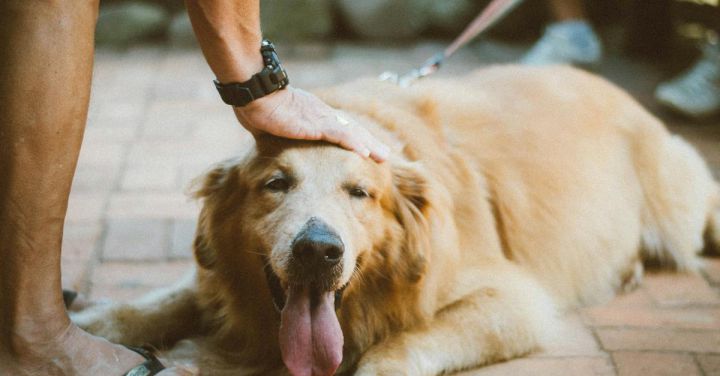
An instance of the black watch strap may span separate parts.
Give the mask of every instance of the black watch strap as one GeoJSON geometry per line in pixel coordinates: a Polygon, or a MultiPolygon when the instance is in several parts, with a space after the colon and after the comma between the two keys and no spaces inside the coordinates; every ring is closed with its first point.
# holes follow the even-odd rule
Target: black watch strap
{"type": "Polygon", "coordinates": [[[239,107],[245,106],[254,100],[261,98],[278,90],[285,88],[289,82],[287,75],[281,64],[276,52],[274,46],[268,39],[262,41],[261,51],[264,67],[261,72],[257,73],[245,82],[221,83],[214,79],[214,83],[223,101],[227,104],[239,107]]]}

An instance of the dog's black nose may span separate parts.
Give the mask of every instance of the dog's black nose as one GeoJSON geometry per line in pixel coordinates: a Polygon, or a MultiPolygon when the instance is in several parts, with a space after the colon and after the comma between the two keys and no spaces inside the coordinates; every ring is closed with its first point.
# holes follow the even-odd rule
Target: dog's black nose
{"type": "Polygon", "coordinates": [[[305,266],[312,268],[320,268],[335,265],[341,260],[344,252],[344,245],[338,234],[329,226],[321,220],[316,218],[311,218],[306,224],[293,241],[292,252],[294,258],[305,266]]]}

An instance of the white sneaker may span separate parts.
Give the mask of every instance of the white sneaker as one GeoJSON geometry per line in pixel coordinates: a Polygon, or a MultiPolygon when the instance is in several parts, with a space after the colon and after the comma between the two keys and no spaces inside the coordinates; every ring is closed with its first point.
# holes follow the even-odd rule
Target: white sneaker
{"type": "Polygon", "coordinates": [[[547,27],[542,37],[521,59],[521,64],[532,65],[552,65],[557,64],[590,65],[598,63],[602,56],[602,47],[600,42],[590,25],[584,21],[565,21],[552,24],[547,27]]]}
{"type": "Polygon", "coordinates": [[[720,111],[720,44],[713,44],[707,43],[703,48],[703,55],[691,68],[679,76],[658,86],[655,92],[655,99],[663,105],[684,115],[696,118],[708,117],[720,111]]]}

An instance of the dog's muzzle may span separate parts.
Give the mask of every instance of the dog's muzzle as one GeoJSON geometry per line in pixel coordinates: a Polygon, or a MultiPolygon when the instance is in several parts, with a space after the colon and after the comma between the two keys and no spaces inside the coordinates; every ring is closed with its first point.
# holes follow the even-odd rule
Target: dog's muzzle
{"type": "Polygon", "coordinates": [[[302,227],[290,244],[290,254],[286,272],[288,279],[285,287],[266,258],[264,269],[268,285],[273,297],[273,301],[277,309],[281,311],[285,305],[286,299],[286,288],[302,286],[311,290],[315,296],[335,290],[335,309],[340,308],[343,288],[338,289],[338,282],[342,274],[345,246],[341,238],[333,228],[322,220],[316,217],[311,217],[302,227]]]}
{"type": "MultiPolygon", "coordinates": [[[[272,296],[273,304],[277,311],[281,312],[285,305],[286,299],[287,297],[285,291],[282,286],[279,278],[276,273],[272,270],[272,266],[270,265],[269,260],[265,259],[264,262],[264,270],[268,286],[272,296]]],[[[341,308],[343,294],[346,286],[343,287],[335,291],[335,309],[337,310],[341,308]]]]}

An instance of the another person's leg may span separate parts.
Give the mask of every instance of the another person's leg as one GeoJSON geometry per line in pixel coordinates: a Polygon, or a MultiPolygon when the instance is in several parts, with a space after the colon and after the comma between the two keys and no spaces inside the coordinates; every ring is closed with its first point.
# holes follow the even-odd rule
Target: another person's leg
{"type": "Polygon", "coordinates": [[[548,0],[553,16],[557,22],[585,20],[586,18],[583,7],[580,0],[548,0]]]}
{"type": "Polygon", "coordinates": [[[587,20],[580,0],[548,0],[554,20],[546,29],[543,36],[521,60],[522,64],[534,65],[567,64],[587,65],[597,63],[601,59],[602,51],[601,43],[587,20]]]}
{"type": "Polygon", "coordinates": [[[65,311],[61,294],[60,259],[63,226],[71,183],[79,152],[86,118],[92,69],[94,29],[98,6],[97,1],[53,1],[5,0],[0,3],[0,38],[4,46],[0,50],[0,375],[120,375],[144,360],[141,356],[124,348],[88,334],[71,324],[65,311]]]}
{"type": "Polygon", "coordinates": [[[659,85],[655,92],[655,98],[662,105],[688,117],[700,119],[713,116],[720,113],[720,39],[717,32],[710,32],[702,48],[702,55],[694,64],[684,72],[672,79],[659,85]]]}

